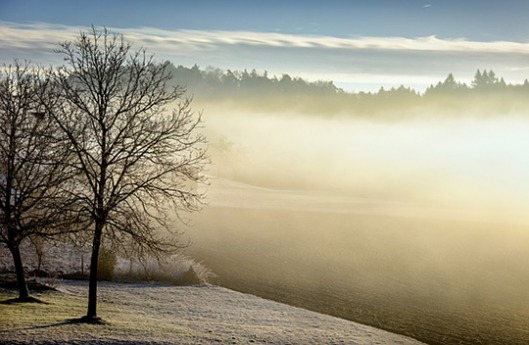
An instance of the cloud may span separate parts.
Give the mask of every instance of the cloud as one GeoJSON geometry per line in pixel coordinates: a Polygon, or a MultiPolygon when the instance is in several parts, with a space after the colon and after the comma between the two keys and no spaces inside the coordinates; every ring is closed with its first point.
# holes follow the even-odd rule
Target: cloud
{"type": "MultiPolygon", "coordinates": [[[[273,73],[286,73],[318,77],[342,75],[352,77],[344,83],[356,81],[360,84],[365,82],[362,77],[370,82],[375,78],[380,79],[380,86],[394,83],[392,76],[409,76],[405,80],[416,78],[417,83],[424,84],[425,80],[439,79],[450,73],[461,74],[463,79],[471,77],[477,68],[493,69],[508,80],[521,77],[516,71],[525,70],[529,67],[529,43],[509,41],[479,42],[461,38],[441,39],[434,36],[410,38],[404,37],[353,37],[349,38],[312,35],[298,35],[267,32],[233,31],[166,30],[153,28],[108,28],[112,32],[123,33],[136,47],[143,46],[159,58],[171,60],[176,64],[211,66],[235,69],[254,68],[262,70],[266,69],[273,73]]],[[[0,22],[0,44],[2,48],[0,60],[9,61],[16,57],[45,63],[61,64],[61,58],[52,52],[59,41],[70,41],[89,28],[58,25],[44,23],[24,24],[0,22]]]]}
{"type": "Polygon", "coordinates": [[[224,44],[236,44],[254,46],[265,46],[291,48],[326,48],[351,50],[364,49],[422,51],[443,52],[489,52],[506,53],[513,52],[529,54],[529,43],[504,41],[484,42],[468,41],[464,39],[440,39],[434,36],[413,38],[395,37],[370,37],[344,38],[325,36],[311,36],[273,33],[242,31],[209,31],[187,30],[170,31],[146,28],[140,29],[121,29],[120,31],[134,36],[140,40],[150,37],[156,37],[160,42],[171,43],[179,43],[198,46],[216,46],[224,44]]]}
{"type": "MultiPolygon", "coordinates": [[[[529,53],[529,43],[506,41],[483,42],[469,41],[461,38],[457,39],[442,39],[432,36],[414,38],[396,37],[368,37],[346,38],[323,36],[310,36],[263,32],[235,31],[164,30],[152,28],[127,28],[117,29],[109,28],[109,31],[123,33],[129,39],[137,43],[158,44],[164,44],[164,50],[170,49],[171,44],[193,47],[197,50],[226,45],[239,45],[292,48],[322,48],[352,50],[367,49],[386,50],[447,52],[508,53],[529,53]]],[[[90,28],[47,24],[43,23],[29,24],[16,24],[4,22],[0,22],[0,27],[2,34],[0,41],[8,46],[15,47],[33,47],[34,43],[39,47],[55,46],[57,42],[74,39],[81,32],[90,28]]]]}

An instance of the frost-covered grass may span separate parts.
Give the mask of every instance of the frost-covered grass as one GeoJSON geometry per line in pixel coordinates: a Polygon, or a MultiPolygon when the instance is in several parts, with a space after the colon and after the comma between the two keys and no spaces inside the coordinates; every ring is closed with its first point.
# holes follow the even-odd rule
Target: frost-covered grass
{"type": "MultiPolygon", "coordinates": [[[[182,253],[156,259],[151,257],[141,258],[125,258],[119,255],[114,256],[115,261],[110,266],[104,265],[99,267],[100,274],[103,270],[111,270],[104,279],[125,282],[159,282],[177,285],[190,285],[209,282],[211,278],[215,276],[213,272],[201,263],[182,253]]],[[[35,249],[29,241],[24,241],[21,246],[26,274],[31,275],[37,269],[51,277],[63,277],[71,278],[72,276],[87,277],[89,272],[90,246],[78,247],[66,242],[46,242],[42,244],[43,254],[40,265],[35,249]]],[[[0,246],[0,272],[14,272],[13,260],[7,248],[0,246]]],[[[106,261],[100,258],[100,264],[106,261]]]]}
{"type": "MultiPolygon", "coordinates": [[[[107,322],[102,325],[75,324],[67,321],[83,315],[85,309],[86,288],[84,283],[65,281],[58,284],[59,292],[48,292],[37,296],[48,304],[0,304],[0,344],[85,344],[92,343],[115,344],[212,344],[243,344],[256,343],[279,344],[420,344],[414,340],[366,326],[228,290],[220,287],[205,285],[193,287],[180,287],[138,284],[101,283],[99,293],[99,315],[107,322]]],[[[2,290],[0,294],[0,302],[15,297],[15,293],[2,290]]]]}
{"type": "Polygon", "coordinates": [[[214,275],[207,267],[187,256],[180,254],[176,254],[169,257],[158,260],[151,258],[140,261],[119,259],[114,270],[114,279],[118,281],[123,281],[128,282],[135,281],[162,282],[177,285],[193,285],[197,283],[204,283],[209,282],[214,275]]]}

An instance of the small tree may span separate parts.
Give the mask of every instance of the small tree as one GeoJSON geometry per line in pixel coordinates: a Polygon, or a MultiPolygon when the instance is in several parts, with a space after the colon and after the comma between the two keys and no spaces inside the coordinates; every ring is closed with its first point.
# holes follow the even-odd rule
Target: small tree
{"type": "Polygon", "coordinates": [[[45,109],[50,112],[70,141],[76,158],[74,165],[78,174],[77,183],[81,188],[78,195],[93,222],[93,233],[87,315],[80,320],[88,322],[97,322],[97,271],[100,248],[103,238],[122,246],[128,242],[141,252],[148,251],[157,253],[178,248],[178,242],[173,238],[165,239],[160,236],[160,227],[174,233],[167,221],[168,211],[193,211],[199,208],[201,195],[188,183],[202,181],[202,176],[196,172],[204,165],[205,151],[202,144],[205,138],[195,133],[200,123],[200,116],[195,117],[190,108],[191,100],[184,97],[185,91],[183,87],[168,88],[166,84],[171,77],[166,68],[168,64],[158,64],[143,50],[131,52],[131,45],[124,41],[123,36],[110,34],[105,30],[101,32],[93,28],[89,34],[82,33],[75,42],[61,43],[58,52],[63,55],[66,65],[54,73],[54,90],[61,101],[55,105],[50,103],[45,109]],[[167,111],[167,106],[174,106],[173,111],[167,111]]]}
{"type": "Polygon", "coordinates": [[[39,96],[44,93],[45,84],[27,63],[23,65],[17,61],[13,65],[5,66],[0,74],[0,242],[8,247],[13,257],[19,290],[19,299],[23,300],[29,298],[29,293],[25,278],[24,268],[19,247],[22,241],[31,236],[51,236],[61,234],[70,230],[73,201],[70,198],[68,187],[72,171],[62,166],[62,160],[68,160],[68,148],[60,138],[60,132],[52,119],[39,109],[39,96]]]}
{"type": "MultiPolygon", "coordinates": [[[[484,77],[480,70],[478,69],[475,74],[471,84],[474,89],[482,87],[484,83],[484,77]]],[[[486,72],[485,70],[484,72],[486,72]]]]}

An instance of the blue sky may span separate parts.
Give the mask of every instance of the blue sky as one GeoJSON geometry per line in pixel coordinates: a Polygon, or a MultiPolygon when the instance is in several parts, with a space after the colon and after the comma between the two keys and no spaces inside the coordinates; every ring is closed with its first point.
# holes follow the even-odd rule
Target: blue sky
{"type": "Polygon", "coordinates": [[[225,68],[267,70],[273,74],[290,73],[310,79],[334,80],[338,85],[354,90],[374,90],[381,86],[409,85],[421,89],[453,72],[458,80],[469,81],[477,68],[493,69],[508,81],[517,82],[529,77],[529,22],[526,17],[529,12],[529,1],[513,0],[500,1],[452,0],[281,1],[222,1],[200,0],[191,1],[133,0],[124,1],[0,0],[0,61],[7,62],[17,57],[44,63],[59,63],[50,50],[57,40],[72,40],[78,32],[92,25],[109,27],[164,59],[169,59],[176,64],[210,66],[225,68]]]}
{"type": "Polygon", "coordinates": [[[86,1],[58,0],[0,0],[0,20],[20,23],[37,22],[88,26],[92,24],[125,28],[134,27],[156,27],[164,29],[229,30],[240,30],[328,35],[342,37],[367,36],[398,36],[411,37],[435,35],[444,38],[463,38],[479,40],[527,40],[529,36],[529,27],[526,23],[529,10],[529,1],[523,0],[486,1],[466,0],[415,0],[311,1],[210,1],[201,0],[187,1],[139,0],[109,1],[98,0],[86,1]]]}

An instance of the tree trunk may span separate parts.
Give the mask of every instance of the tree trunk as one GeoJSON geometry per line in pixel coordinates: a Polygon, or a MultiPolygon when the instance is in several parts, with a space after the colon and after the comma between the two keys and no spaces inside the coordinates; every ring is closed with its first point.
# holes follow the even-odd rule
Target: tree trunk
{"type": "Polygon", "coordinates": [[[12,254],[14,261],[19,292],[19,299],[25,299],[29,297],[29,292],[26,280],[25,275],[24,269],[18,244],[13,244],[8,246],[12,254]]]}
{"type": "Polygon", "coordinates": [[[88,301],[88,306],[86,318],[87,321],[97,321],[97,286],[98,268],[99,254],[102,234],[103,226],[102,222],[96,220],[93,242],[91,258],[90,269],[89,284],[88,301]]]}

